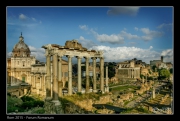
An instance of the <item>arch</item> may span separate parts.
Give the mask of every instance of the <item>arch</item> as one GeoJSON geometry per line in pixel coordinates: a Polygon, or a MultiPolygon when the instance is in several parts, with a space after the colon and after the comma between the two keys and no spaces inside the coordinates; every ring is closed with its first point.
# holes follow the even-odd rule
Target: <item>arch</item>
{"type": "Polygon", "coordinates": [[[21,76],[21,80],[22,82],[26,82],[27,80],[27,75],[23,73],[21,76]]]}

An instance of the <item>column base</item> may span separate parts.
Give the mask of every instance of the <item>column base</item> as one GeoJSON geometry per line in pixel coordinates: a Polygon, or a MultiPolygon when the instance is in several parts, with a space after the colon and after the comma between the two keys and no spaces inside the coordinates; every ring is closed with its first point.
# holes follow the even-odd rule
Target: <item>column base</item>
{"type": "Polygon", "coordinates": [[[52,97],[47,97],[46,96],[45,101],[51,101],[52,99],[52,97]]]}
{"type": "Polygon", "coordinates": [[[95,90],[94,88],[93,92],[97,92],[96,88],[95,90]]]}
{"type": "Polygon", "coordinates": [[[105,86],[105,92],[109,92],[109,86],[105,86]]]}
{"type": "Polygon", "coordinates": [[[50,102],[52,102],[56,105],[54,106],[59,106],[60,105],[60,101],[58,100],[53,100],[50,102]]]}

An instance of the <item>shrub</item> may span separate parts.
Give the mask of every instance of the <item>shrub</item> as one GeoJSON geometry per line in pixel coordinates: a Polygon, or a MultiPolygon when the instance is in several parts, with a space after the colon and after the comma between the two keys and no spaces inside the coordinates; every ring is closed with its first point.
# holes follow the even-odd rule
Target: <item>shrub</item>
{"type": "Polygon", "coordinates": [[[35,99],[31,97],[27,96],[22,96],[21,98],[23,102],[30,101],[34,101],[35,99]]]}
{"type": "Polygon", "coordinates": [[[43,107],[44,103],[44,101],[38,100],[37,100],[33,102],[33,104],[34,102],[33,107],[37,107],[39,105],[41,107],[43,107]]]}
{"type": "Polygon", "coordinates": [[[80,92],[75,93],[80,96],[83,94],[80,92]]]}
{"type": "Polygon", "coordinates": [[[44,114],[45,112],[44,108],[40,107],[38,108],[34,108],[32,111],[33,114],[44,114]]]}
{"type": "Polygon", "coordinates": [[[27,102],[22,102],[24,103],[20,106],[25,109],[28,108],[26,107],[30,108],[34,107],[34,102],[32,101],[25,101],[27,102]]]}

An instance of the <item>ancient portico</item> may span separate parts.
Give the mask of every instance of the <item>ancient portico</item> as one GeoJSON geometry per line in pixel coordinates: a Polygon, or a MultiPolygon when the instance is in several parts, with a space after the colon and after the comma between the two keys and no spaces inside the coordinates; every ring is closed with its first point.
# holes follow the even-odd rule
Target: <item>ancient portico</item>
{"type": "Polygon", "coordinates": [[[96,59],[99,58],[100,60],[100,89],[103,93],[104,91],[104,60],[102,51],[88,50],[81,45],[77,40],[74,40],[70,41],[66,41],[65,46],[61,46],[56,44],[48,44],[41,47],[45,49],[46,63],[46,98],[50,98],[51,96],[51,75],[50,62],[52,59],[53,69],[52,68],[53,77],[52,75],[53,81],[53,88],[52,86],[53,92],[53,100],[58,100],[58,96],[61,96],[57,93],[60,93],[62,89],[62,65],[62,57],[67,57],[68,59],[68,95],[72,95],[72,59],[73,57],[77,58],[78,66],[78,92],[81,92],[81,62],[82,58],[85,58],[86,64],[86,93],[89,93],[89,72],[88,68],[90,59],[94,60],[93,61],[93,92],[96,92],[96,59]]]}

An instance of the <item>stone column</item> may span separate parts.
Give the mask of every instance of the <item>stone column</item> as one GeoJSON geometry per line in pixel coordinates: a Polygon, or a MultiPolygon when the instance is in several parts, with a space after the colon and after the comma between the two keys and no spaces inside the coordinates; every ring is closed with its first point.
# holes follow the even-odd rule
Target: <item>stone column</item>
{"type": "Polygon", "coordinates": [[[58,85],[59,89],[58,87],[59,91],[58,90],[59,97],[62,97],[62,56],[58,56],[58,85]]]}
{"type": "Polygon", "coordinates": [[[58,58],[58,82],[59,92],[58,90],[59,97],[62,97],[62,83],[61,85],[62,81],[62,56],[58,56],[59,60],[58,58]]]}
{"type": "Polygon", "coordinates": [[[91,58],[93,59],[93,92],[97,92],[96,85],[96,57],[91,58]]]}
{"type": "Polygon", "coordinates": [[[87,93],[91,92],[89,90],[89,57],[85,57],[86,61],[86,93],[87,93]]]}
{"type": "Polygon", "coordinates": [[[58,71],[57,68],[57,53],[54,53],[53,56],[53,100],[58,100],[58,84],[57,71],[58,71]]]}
{"type": "Polygon", "coordinates": [[[50,85],[51,89],[51,98],[53,98],[53,63],[52,65],[53,62],[51,60],[51,68],[50,66],[51,71],[49,72],[51,72],[50,76],[51,80],[51,85],[50,83],[51,87],[50,85]]]}
{"type": "Polygon", "coordinates": [[[100,89],[102,92],[103,94],[104,92],[104,58],[102,56],[100,59],[100,89]]]}
{"type": "Polygon", "coordinates": [[[71,95],[72,95],[72,56],[69,55],[68,58],[68,94],[71,95]]]}
{"type": "Polygon", "coordinates": [[[81,58],[83,58],[79,56],[77,57],[78,61],[78,92],[81,92],[81,58]]]}
{"type": "Polygon", "coordinates": [[[152,94],[153,98],[155,98],[155,88],[153,86],[153,94],[152,92],[153,96],[152,94]]]}
{"type": "Polygon", "coordinates": [[[134,78],[136,78],[136,69],[134,69],[134,78]]]}
{"type": "Polygon", "coordinates": [[[46,85],[45,83],[46,87],[46,100],[51,100],[51,61],[50,63],[51,59],[51,55],[47,55],[46,58],[46,75],[47,73],[46,78],[46,85]]]}
{"type": "Polygon", "coordinates": [[[36,90],[36,77],[38,76],[34,75],[34,87],[36,90]]]}
{"type": "Polygon", "coordinates": [[[41,92],[42,90],[42,76],[40,74],[40,88],[39,88],[41,92]]]}
{"type": "Polygon", "coordinates": [[[108,81],[108,66],[106,66],[106,83],[105,92],[109,92],[108,81]]]}
{"type": "Polygon", "coordinates": [[[13,75],[11,71],[11,84],[10,84],[12,87],[13,78],[12,77],[13,75]]]}

